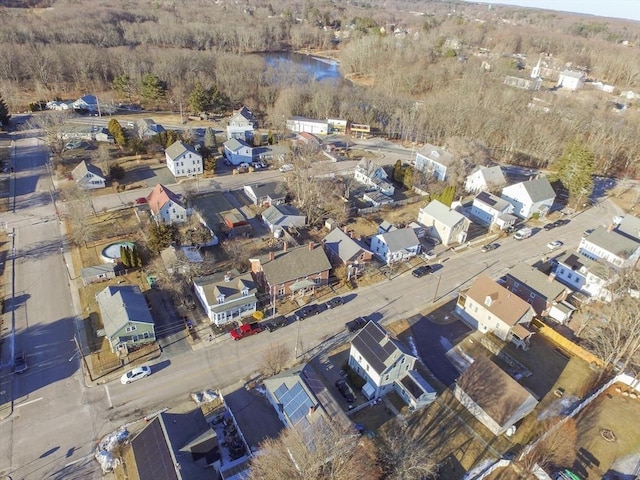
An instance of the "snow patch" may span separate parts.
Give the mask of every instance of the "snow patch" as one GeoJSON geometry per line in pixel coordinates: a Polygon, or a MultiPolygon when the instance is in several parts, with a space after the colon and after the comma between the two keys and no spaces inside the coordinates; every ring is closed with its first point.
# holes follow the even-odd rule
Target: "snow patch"
{"type": "Polygon", "coordinates": [[[218,394],[214,391],[210,389],[201,392],[191,393],[191,399],[195,402],[197,406],[200,406],[206,404],[215,400],[218,398],[218,394]]]}
{"type": "Polygon", "coordinates": [[[117,450],[120,446],[125,444],[129,438],[129,431],[123,427],[118,430],[107,435],[99,442],[94,455],[101,467],[104,474],[111,472],[120,464],[120,459],[114,456],[113,452],[117,450]]]}
{"type": "Polygon", "coordinates": [[[564,416],[568,415],[571,411],[572,407],[579,401],[578,397],[569,395],[555,401],[539,414],[537,418],[539,422],[550,418],[560,416],[564,416]]]}

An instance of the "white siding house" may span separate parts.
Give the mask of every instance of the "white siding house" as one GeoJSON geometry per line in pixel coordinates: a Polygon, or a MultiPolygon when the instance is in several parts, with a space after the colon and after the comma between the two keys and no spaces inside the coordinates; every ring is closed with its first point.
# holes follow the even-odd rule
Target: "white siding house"
{"type": "Polygon", "coordinates": [[[299,116],[294,116],[287,119],[286,123],[287,129],[288,129],[295,133],[307,132],[316,135],[327,135],[329,132],[329,122],[326,120],[319,120],[307,118],[299,116]]]}
{"type": "Polygon", "coordinates": [[[495,225],[502,230],[514,224],[517,219],[513,214],[513,205],[509,202],[488,192],[481,192],[474,198],[470,212],[477,223],[488,226],[495,225]]]}
{"type": "Polygon", "coordinates": [[[181,141],[176,141],[165,150],[165,154],[167,166],[175,178],[184,177],[190,177],[203,173],[203,160],[201,155],[191,146],[186,144],[181,141]]]}
{"type": "Polygon", "coordinates": [[[418,152],[417,150],[414,164],[416,169],[427,172],[431,172],[436,180],[443,181],[446,179],[448,167],[453,163],[455,157],[451,153],[430,144],[425,144],[418,152]]]}
{"type": "Polygon", "coordinates": [[[400,229],[394,229],[387,232],[375,235],[371,239],[371,250],[373,254],[387,264],[391,264],[400,261],[405,261],[419,254],[421,247],[420,242],[415,232],[412,228],[404,228],[400,229]]]}
{"type": "Polygon", "coordinates": [[[582,72],[569,70],[565,70],[560,73],[558,81],[556,87],[558,87],[574,91],[581,89],[583,87],[586,80],[586,75],[582,72]]]}
{"type": "Polygon", "coordinates": [[[86,189],[98,189],[106,187],[106,181],[101,169],[83,160],[80,164],[73,169],[72,176],[79,188],[86,189]]]}
{"type": "Polygon", "coordinates": [[[623,217],[620,224],[611,226],[607,228],[601,226],[597,228],[590,235],[582,237],[577,251],[591,260],[603,260],[619,268],[636,266],[640,255],[640,219],[631,215],[623,217]]]}
{"type": "Polygon", "coordinates": [[[223,272],[204,277],[194,278],[194,292],[205,311],[211,323],[220,326],[252,314],[256,311],[257,299],[257,288],[250,273],[241,276],[237,270],[223,272]]]}
{"type": "Polygon", "coordinates": [[[610,292],[605,288],[614,277],[613,271],[609,269],[603,264],[588,258],[582,255],[571,252],[567,252],[558,258],[554,271],[557,280],[569,286],[572,290],[577,291],[595,299],[607,301],[610,300],[610,292]]]}
{"type": "Polygon", "coordinates": [[[240,110],[236,111],[233,116],[229,119],[227,127],[227,139],[229,140],[233,138],[242,140],[250,143],[253,139],[255,124],[254,118],[252,112],[243,106],[240,110]]]}
{"type": "Polygon", "coordinates": [[[385,170],[375,162],[366,158],[359,162],[354,171],[354,179],[365,186],[376,190],[387,196],[392,196],[395,190],[392,184],[388,180],[388,176],[385,170]]]}
{"type": "Polygon", "coordinates": [[[470,224],[470,220],[460,213],[443,204],[437,200],[433,200],[427,205],[420,209],[418,216],[418,222],[425,227],[427,236],[439,239],[444,245],[448,245],[452,243],[462,243],[466,241],[467,233],[470,224]]]}
{"type": "Polygon", "coordinates": [[[499,165],[489,167],[479,166],[470,174],[466,177],[464,187],[465,191],[472,193],[479,193],[479,192],[492,190],[496,188],[500,188],[506,184],[506,180],[499,165]]]}
{"type": "Polygon", "coordinates": [[[158,223],[173,224],[185,222],[188,218],[190,212],[184,207],[179,196],[161,184],[157,184],[147,197],[147,202],[154,218],[158,223]]]}
{"type": "Polygon", "coordinates": [[[524,219],[528,219],[536,215],[543,217],[547,214],[554,202],[556,194],[545,176],[537,179],[522,182],[503,188],[501,196],[502,198],[512,204],[514,208],[513,213],[519,217],[524,219]]]}

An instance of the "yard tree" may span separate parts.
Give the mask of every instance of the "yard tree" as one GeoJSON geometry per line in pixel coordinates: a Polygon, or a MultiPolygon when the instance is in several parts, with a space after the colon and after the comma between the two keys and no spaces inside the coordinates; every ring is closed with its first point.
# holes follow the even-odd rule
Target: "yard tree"
{"type": "Polygon", "coordinates": [[[413,186],[414,168],[411,166],[407,166],[405,169],[403,177],[403,184],[406,189],[411,189],[413,186]]]}
{"type": "Polygon", "coordinates": [[[382,473],[377,461],[375,444],[367,438],[359,436],[353,432],[342,432],[337,429],[337,425],[330,425],[325,421],[318,419],[315,422],[304,427],[284,429],[278,438],[269,438],[260,445],[260,454],[253,457],[251,461],[250,470],[247,480],[351,480],[358,479],[377,480],[382,478],[382,473]]]}
{"type": "Polygon", "coordinates": [[[70,117],[70,113],[66,111],[46,111],[36,117],[32,117],[27,123],[27,128],[32,129],[40,129],[43,134],[43,138],[55,160],[59,161],[62,157],[67,141],[63,137],[65,124],[70,117]]]}
{"type": "Polygon", "coordinates": [[[572,418],[562,421],[558,416],[539,423],[539,436],[527,452],[519,461],[527,471],[532,472],[536,465],[544,468],[553,466],[558,467],[568,467],[572,465],[576,459],[578,434],[576,421],[572,418]]]}
{"type": "Polygon", "coordinates": [[[404,169],[402,163],[402,162],[399,158],[394,165],[393,170],[393,178],[394,180],[399,182],[403,182],[404,178],[404,169]]]}
{"type": "Polygon", "coordinates": [[[10,120],[11,115],[9,114],[9,110],[7,105],[2,96],[1,94],[0,96],[0,126],[7,126],[10,120]]]}
{"type": "Polygon", "coordinates": [[[123,147],[126,143],[126,135],[121,125],[117,119],[113,118],[109,121],[107,128],[113,137],[116,144],[123,147]]]}
{"type": "Polygon", "coordinates": [[[148,241],[147,246],[154,254],[158,254],[160,251],[169,246],[177,239],[177,229],[174,225],[152,222],[149,226],[147,234],[148,234],[148,241]]]}
{"type": "Polygon", "coordinates": [[[217,148],[217,139],[215,133],[215,132],[212,128],[208,127],[205,131],[204,136],[204,146],[212,151],[216,148],[217,148]]]}
{"type": "Polygon", "coordinates": [[[578,208],[581,201],[586,199],[591,194],[593,187],[593,179],[595,160],[593,153],[586,148],[580,145],[577,141],[573,141],[566,146],[562,155],[555,163],[556,172],[555,176],[568,191],[570,196],[575,202],[578,208]]]}
{"type": "Polygon", "coordinates": [[[132,266],[131,251],[129,247],[125,245],[121,245],[120,250],[120,260],[123,265],[128,268],[132,266]]]}
{"type": "Polygon", "coordinates": [[[79,188],[74,182],[62,191],[62,197],[65,203],[65,210],[67,215],[70,235],[71,240],[78,246],[82,245],[86,246],[87,242],[91,240],[94,232],[94,225],[92,221],[93,205],[89,194],[86,190],[79,188]]]}
{"type": "Polygon", "coordinates": [[[111,159],[110,146],[105,143],[100,143],[96,150],[92,151],[91,156],[92,160],[96,165],[100,167],[104,174],[108,174],[110,170],[111,163],[111,159]]]}
{"type": "Polygon", "coordinates": [[[147,73],[142,76],[140,83],[140,93],[143,100],[155,106],[160,102],[165,99],[167,87],[165,83],[157,75],[149,73],[147,73]]]}
{"type": "MultiPolygon", "coordinates": [[[[263,354],[260,366],[262,373],[268,376],[276,375],[283,371],[292,356],[289,347],[288,349],[285,344],[270,344],[266,352],[263,354]]],[[[255,312],[259,314],[263,312],[255,312]]]]}
{"type": "Polygon", "coordinates": [[[210,103],[210,98],[209,93],[203,86],[200,82],[196,82],[194,86],[189,95],[189,106],[192,112],[197,113],[201,112],[206,111],[210,103]]]}
{"type": "Polygon", "coordinates": [[[114,78],[112,85],[113,88],[121,97],[126,98],[130,102],[132,99],[133,90],[133,86],[131,81],[128,75],[122,73],[114,78]]]}

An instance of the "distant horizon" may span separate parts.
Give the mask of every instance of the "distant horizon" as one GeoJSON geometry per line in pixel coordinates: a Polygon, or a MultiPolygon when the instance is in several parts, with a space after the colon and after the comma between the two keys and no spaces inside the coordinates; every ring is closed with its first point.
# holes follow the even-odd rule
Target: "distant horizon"
{"type": "Polygon", "coordinates": [[[478,3],[491,4],[505,6],[512,6],[572,13],[584,14],[607,18],[615,18],[640,22],[640,1],[636,0],[609,0],[605,1],[601,0],[500,0],[496,1],[486,0],[464,0],[470,3],[478,3]]]}

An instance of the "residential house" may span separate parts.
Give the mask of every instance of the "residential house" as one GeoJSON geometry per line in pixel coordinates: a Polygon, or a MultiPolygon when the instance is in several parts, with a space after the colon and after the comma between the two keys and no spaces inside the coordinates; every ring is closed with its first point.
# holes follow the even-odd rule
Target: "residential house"
{"type": "Polygon", "coordinates": [[[466,177],[464,187],[465,191],[472,193],[478,193],[484,191],[489,191],[501,188],[507,183],[499,164],[491,167],[479,166],[475,169],[466,177]]]}
{"type": "Polygon", "coordinates": [[[99,101],[95,95],[85,95],[72,103],[73,109],[77,111],[84,112],[92,113],[99,112],[99,101]]]}
{"type": "Polygon", "coordinates": [[[108,286],[96,295],[97,302],[104,327],[105,335],[110,345],[111,351],[120,354],[127,354],[127,350],[156,341],[154,321],[147,305],[145,297],[137,286],[129,285],[108,286]]]}
{"type": "Polygon", "coordinates": [[[256,310],[257,302],[257,287],[250,273],[242,275],[236,270],[232,270],[194,279],[194,292],[204,309],[212,324],[220,326],[253,314],[256,310]]]}
{"type": "Polygon", "coordinates": [[[582,237],[578,248],[578,252],[586,257],[596,261],[603,260],[618,268],[634,267],[637,264],[640,257],[640,219],[631,215],[626,215],[620,219],[619,223],[609,225],[608,227],[598,226],[590,235],[582,237]]]}
{"type": "Polygon", "coordinates": [[[574,91],[581,89],[583,87],[586,80],[586,75],[582,72],[569,70],[565,70],[560,73],[557,84],[556,83],[556,88],[562,88],[574,91]]]}
{"type": "Polygon", "coordinates": [[[329,122],[326,120],[319,120],[307,118],[299,116],[293,116],[286,120],[286,128],[295,133],[307,132],[316,135],[327,135],[329,132],[329,122]]]}
{"type": "Polygon", "coordinates": [[[262,213],[262,219],[272,233],[279,235],[281,229],[288,227],[304,227],[306,223],[306,216],[301,213],[297,208],[291,205],[283,204],[278,205],[272,205],[262,213]]]}
{"type": "Polygon", "coordinates": [[[529,340],[533,333],[528,327],[534,315],[534,310],[528,303],[484,274],[480,275],[466,292],[459,292],[455,311],[463,321],[482,333],[492,333],[505,342],[513,342],[517,347],[527,348],[529,340]]]}
{"type": "Polygon", "coordinates": [[[361,272],[373,256],[372,252],[365,247],[360,241],[354,238],[352,234],[346,233],[339,228],[335,228],[324,237],[323,242],[325,251],[334,262],[339,263],[347,267],[351,275],[353,273],[357,274],[361,272]]]}
{"type": "Polygon", "coordinates": [[[558,258],[555,266],[554,271],[557,280],[567,285],[573,290],[579,292],[597,300],[611,301],[611,294],[606,287],[616,276],[613,270],[608,268],[604,263],[590,259],[588,257],[571,252],[566,252],[558,258]]]}
{"type": "Polygon", "coordinates": [[[418,255],[421,249],[421,244],[415,232],[412,228],[395,229],[395,228],[385,233],[377,234],[371,238],[371,252],[388,265],[397,262],[405,261],[418,255]]]}
{"type": "Polygon", "coordinates": [[[538,402],[533,395],[488,358],[480,355],[458,379],[454,387],[454,396],[469,412],[496,436],[509,432],[515,424],[534,410],[538,402]]]}
{"type": "Polygon", "coordinates": [[[564,323],[568,320],[574,309],[566,300],[571,290],[561,283],[555,280],[555,274],[547,275],[536,268],[521,262],[517,264],[507,272],[504,278],[506,288],[530,304],[534,311],[536,316],[552,318],[560,323],[564,323]]]}
{"type": "Polygon", "coordinates": [[[425,226],[427,236],[439,239],[443,245],[449,245],[453,243],[463,243],[466,241],[468,229],[470,225],[470,220],[460,213],[437,200],[434,200],[419,210],[418,218],[418,222],[425,226]]]}
{"type": "Polygon", "coordinates": [[[194,147],[179,140],[168,147],[165,151],[165,155],[167,167],[176,178],[183,177],[189,177],[198,175],[203,173],[203,160],[201,155],[196,151],[194,147]]]}
{"type": "Polygon", "coordinates": [[[296,141],[299,146],[304,147],[309,151],[316,152],[321,149],[322,145],[321,141],[318,137],[313,134],[306,132],[301,132],[296,135],[296,141]]]}
{"type": "Polygon", "coordinates": [[[104,264],[82,268],[81,275],[84,287],[92,283],[100,282],[115,278],[118,275],[124,272],[124,268],[121,264],[115,263],[111,263],[107,264],[104,264]]]}
{"type": "Polygon", "coordinates": [[[204,258],[202,256],[198,247],[189,246],[177,247],[175,245],[171,245],[160,252],[160,257],[165,269],[170,275],[179,274],[187,276],[192,276],[191,273],[196,267],[204,262],[204,258]]]}
{"type": "Polygon", "coordinates": [[[46,107],[48,110],[61,111],[67,111],[73,108],[73,102],[57,101],[50,101],[46,103],[46,107]]]}
{"type": "Polygon", "coordinates": [[[217,467],[221,464],[221,451],[217,435],[205,418],[200,407],[186,413],[163,412],[151,418],[125,448],[124,460],[129,477],[139,480],[207,480],[218,477],[217,467]]]}
{"type": "Polygon", "coordinates": [[[248,143],[243,140],[235,138],[230,139],[223,143],[225,157],[231,164],[237,166],[243,163],[249,164],[253,161],[254,155],[254,148],[249,145],[248,143]]]}
{"type": "Polygon", "coordinates": [[[95,132],[95,139],[97,142],[101,142],[113,144],[115,142],[114,138],[111,134],[107,128],[100,128],[99,130],[95,132]]]}
{"type": "Polygon", "coordinates": [[[495,195],[488,192],[480,192],[474,199],[470,211],[471,215],[477,223],[490,227],[494,225],[500,229],[504,230],[516,223],[517,218],[512,214],[513,210],[513,205],[509,202],[495,195]]]}
{"type": "Polygon", "coordinates": [[[253,113],[244,106],[239,110],[234,112],[227,125],[227,139],[238,139],[247,142],[253,142],[254,131],[256,124],[253,113]]]}
{"type": "Polygon", "coordinates": [[[438,147],[426,143],[421,149],[417,151],[414,163],[415,169],[426,172],[431,172],[434,178],[439,181],[445,181],[448,167],[451,166],[455,159],[454,155],[438,147]]]}
{"type": "Polygon", "coordinates": [[[89,125],[64,125],[62,130],[58,133],[59,138],[66,140],[80,140],[93,141],[95,137],[93,128],[89,125]]]}
{"type": "Polygon", "coordinates": [[[385,194],[378,190],[372,190],[362,194],[362,200],[367,203],[372,207],[377,207],[385,205],[389,205],[394,203],[393,197],[385,195],[385,194]]]}
{"type": "Polygon", "coordinates": [[[254,205],[262,207],[268,207],[272,205],[279,205],[285,203],[287,192],[285,184],[282,182],[269,182],[265,183],[257,183],[246,185],[244,187],[244,192],[254,205]]]}
{"type": "Polygon", "coordinates": [[[327,425],[345,431],[352,429],[353,425],[311,364],[305,363],[263,380],[264,390],[267,399],[274,409],[282,423],[289,428],[295,428],[302,431],[313,425],[327,425]]]}
{"type": "Polygon", "coordinates": [[[546,216],[553,204],[556,196],[554,191],[546,177],[536,179],[522,182],[505,187],[502,191],[501,197],[505,200],[511,203],[514,207],[513,213],[519,217],[524,219],[528,219],[536,215],[542,217],[546,216]]]}
{"type": "Polygon", "coordinates": [[[267,256],[250,259],[252,274],[257,283],[259,291],[269,293],[270,297],[277,298],[296,294],[301,295],[314,292],[316,287],[328,285],[329,274],[331,266],[322,246],[311,242],[307,245],[289,249],[285,246],[283,250],[276,252],[272,252],[267,256]]]}
{"type": "Polygon", "coordinates": [[[189,214],[188,210],[184,206],[179,196],[161,184],[157,184],[146,198],[152,214],[156,222],[168,224],[181,223],[187,221],[189,214]]]}
{"type": "Polygon", "coordinates": [[[419,408],[433,402],[436,397],[436,393],[432,386],[423,378],[415,368],[417,357],[410,352],[408,348],[396,339],[392,338],[388,332],[375,322],[369,321],[365,327],[358,332],[351,342],[348,364],[357,373],[367,381],[361,390],[368,399],[378,398],[392,390],[399,394],[411,408],[419,408]]]}
{"type": "Polygon", "coordinates": [[[165,132],[165,128],[160,124],[156,123],[153,119],[141,119],[137,121],[136,126],[138,137],[143,140],[149,139],[161,133],[165,132]]]}
{"type": "Polygon", "coordinates": [[[100,168],[84,160],[82,160],[72,171],[72,178],[77,186],[82,189],[96,189],[105,188],[106,184],[106,179],[100,168]]]}
{"type": "Polygon", "coordinates": [[[385,170],[374,161],[365,157],[364,159],[359,162],[355,169],[354,177],[356,181],[368,187],[379,191],[385,195],[390,196],[394,195],[394,187],[388,180],[388,176],[385,170]]]}

